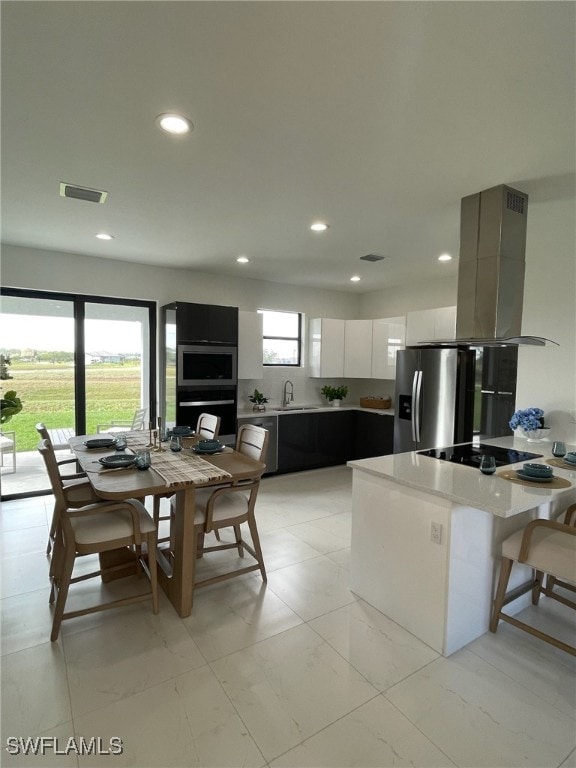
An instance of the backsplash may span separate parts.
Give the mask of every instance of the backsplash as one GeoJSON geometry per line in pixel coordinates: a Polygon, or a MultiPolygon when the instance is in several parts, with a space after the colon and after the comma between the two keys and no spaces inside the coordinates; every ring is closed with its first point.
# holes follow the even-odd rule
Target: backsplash
{"type": "Polygon", "coordinates": [[[250,408],[249,396],[256,388],[268,398],[270,407],[281,405],[284,382],[290,379],[294,388],[294,404],[326,405],[326,400],[319,392],[326,383],[335,386],[339,384],[346,384],[350,390],[344,402],[351,405],[359,403],[360,397],[373,396],[389,396],[394,400],[394,390],[395,382],[391,380],[309,378],[304,368],[265,368],[263,378],[255,380],[239,380],[238,385],[238,409],[250,408]]]}

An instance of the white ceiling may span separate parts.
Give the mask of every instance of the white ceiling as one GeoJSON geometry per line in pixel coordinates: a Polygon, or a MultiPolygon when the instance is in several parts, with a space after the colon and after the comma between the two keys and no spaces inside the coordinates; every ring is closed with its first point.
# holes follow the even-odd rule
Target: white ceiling
{"type": "Polygon", "coordinates": [[[530,194],[530,204],[574,193],[575,83],[574,2],[134,2],[130,1],[4,2],[2,6],[2,240],[6,243],[207,272],[360,292],[456,273],[458,260],[442,265],[436,259],[443,252],[458,253],[460,198],[503,182],[530,194]],[[188,137],[171,138],[156,127],[155,116],[167,111],[179,111],[194,121],[195,129],[188,137]],[[108,191],[105,205],[59,197],[60,181],[108,191]],[[313,234],[307,227],[317,218],[331,225],[325,234],[313,234]],[[383,254],[387,260],[373,265],[359,261],[367,253],[383,254]],[[93,237],[103,230],[116,237],[106,244],[93,237]],[[235,263],[241,253],[252,259],[245,267],[235,263]],[[363,277],[358,284],[348,282],[353,273],[363,277]]]}

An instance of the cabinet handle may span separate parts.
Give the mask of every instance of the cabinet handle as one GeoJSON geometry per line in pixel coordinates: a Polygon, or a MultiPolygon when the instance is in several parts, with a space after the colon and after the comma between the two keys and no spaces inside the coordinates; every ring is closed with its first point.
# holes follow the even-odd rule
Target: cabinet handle
{"type": "Polygon", "coordinates": [[[413,376],[412,393],[412,401],[411,405],[412,409],[411,418],[411,425],[412,441],[417,443],[416,430],[416,418],[415,418],[417,398],[417,385],[418,383],[419,371],[415,371],[413,376]]]}
{"type": "Polygon", "coordinates": [[[420,416],[421,394],[423,372],[421,370],[417,372],[417,387],[416,402],[414,412],[415,425],[414,429],[416,437],[416,441],[419,443],[421,441],[420,426],[420,416]]]}
{"type": "Polygon", "coordinates": [[[179,402],[179,406],[200,406],[223,405],[234,404],[235,401],[231,399],[232,400],[214,400],[192,401],[179,402]]]}

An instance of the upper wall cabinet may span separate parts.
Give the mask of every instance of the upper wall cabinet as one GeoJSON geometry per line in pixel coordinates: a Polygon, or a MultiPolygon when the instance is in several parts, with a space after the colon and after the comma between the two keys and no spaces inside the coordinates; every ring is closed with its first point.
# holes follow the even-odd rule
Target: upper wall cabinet
{"type": "Polygon", "coordinates": [[[428,341],[436,339],[451,339],[455,338],[456,328],[456,306],[408,312],[406,316],[406,345],[408,346],[417,344],[424,341],[428,341]]]}
{"type": "Polygon", "coordinates": [[[383,379],[395,379],[396,371],[396,354],[399,349],[403,349],[405,345],[406,324],[405,316],[372,320],[372,378],[383,379]]]}
{"type": "Polygon", "coordinates": [[[238,317],[239,321],[238,332],[238,379],[263,379],[263,314],[256,312],[241,311],[238,317]]]}
{"type": "Polygon", "coordinates": [[[309,377],[340,378],[344,375],[344,349],[345,321],[340,319],[314,318],[309,321],[309,377]]]}
{"type": "Polygon", "coordinates": [[[176,324],[176,337],[177,343],[226,343],[236,346],[238,342],[238,308],[216,305],[210,305],[182,302],[176,302],[165,307],[175,310],[176,324]]]}
{"type": "Polygon", "coordinates": [[[372,330],[373,320],[345,320],[344,368],[344,378],[372,378],[372,330]]]}
{"type": "Polygon", "coordinates": [[[310,370],[309,375],[313,377],[395,379],[396,351],[404,347],[405,337],[405,317],[390,318],[370,320],[346,320],[314,319],[310,321],[310,370]]]}

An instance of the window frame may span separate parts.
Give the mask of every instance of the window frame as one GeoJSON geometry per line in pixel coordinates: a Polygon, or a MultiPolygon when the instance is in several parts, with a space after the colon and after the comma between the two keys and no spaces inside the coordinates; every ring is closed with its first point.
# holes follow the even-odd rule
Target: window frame
{"type": "Polygon", "coordinates": [[[297,336],[279,336],[265,335],[264,332],[262,337],[263,343],[262,351],[263,355],[263,366],[272,368],[276,367],[297,368],[302,368],[302,352],[303,340],[302,336],[303,322],[303,313],[290,310],[281,310],[260,308],[256,311],[262,314],[266,313],[285,314],[296,315],[298,320],[298,327],[297,336]],[[297,362],[293,363],[283,363],[264,362],[264,345],[267,339],[281,341],[297,341],[297,362]]]}

